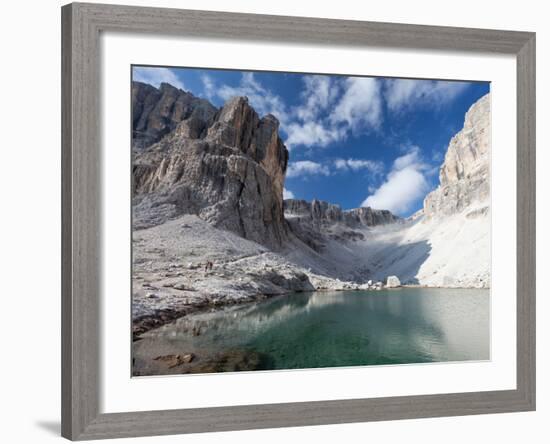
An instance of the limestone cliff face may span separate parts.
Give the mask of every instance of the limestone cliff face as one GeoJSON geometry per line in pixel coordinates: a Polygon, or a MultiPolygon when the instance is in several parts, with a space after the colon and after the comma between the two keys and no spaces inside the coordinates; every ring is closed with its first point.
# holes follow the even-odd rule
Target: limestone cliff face
{"type": "Polygon", "coordinates": [[[140,149],[150,146],[175,129],[178,124],[184,120],[188,123],[185,126],[191,138],[199,138],[211,123],[216,113],[217,109],[207,101],[196,97],[189,93],[165,83],[161,84],[159,89],[147,84],[139,82],[132,82],[132,128],[133,132],[132,143],[133,148],[140,149]]]}
{"type": "Polygon", "coordinates": [[[397,222],[401,219],[387,210],[374,210],[369,207],[359,208],[348,210],[342,210],[341,206],[318,200],[309,201],[293,199],[286,199],[284,203],[285,216],[291,232],[303,242],[318,252],[323,251],[329,238],[341,242],[363,240],[365,236],[361,229],[397,222]]]}
{"type": "Polygon", "coordinates": [[[361,207],[345,211],[343,214],[345,222],[348,226],[368,226],[368,227],[388,224],[400,221],[401,219],[393,214],[388,210],[375,210],[369,207],[361,207]]]}
{"type": "Polygon", "coordinates": [[[279,123],[276,118],[270,115],[260,118],[244,97],[236,97],[212,114],[209,106],[194,107],[190,113],[177,114],[185,117],[166,136],[151,146],[134,151],[133,171],[134,215],[134,225],[136,229],[157,225],[181,214],[195,214],[217,227],[229,230],[243,237],[277,249],[283,244],[287,237],[287,230],[283,212],[283,185],[289,154],[278,134],[279,123]]]}
{"type": "Polygon", "coordinates": [[[248,100],[243,97],[235,97],[227,102],[221,110],[213,124],[208,130],[206,140],[218,141],[229,146],[237,147],[247,155],[261,165],[267,174],[271,177],[276,195],[282,207],[282,195],[286,170],[288,161],[288,151],[279,137],[279,122],[274,116],[269,114],[260,119],[255,110],[248,104],[248,100]]]}
{"type": "Polygon", "coordinates": [[[290,199],[286,199],[284,203],[285,214],[291,217],[308,219],[313,223],[317,225],[331,225],[337,223],[341,223],[351,228],[368,227],[396,222],[401,219],[387,210],[374,210],[369,207],[364,207],[348,210],[344,210],[338,205],[314,199],[311,203],[304,200],[290,199]]]}
{"type": "Polygon", "coordinates": [[[427,218],[437,217],[459,213],[474,204],[483,207],[484,202],[488,201],[490,192],[489,168],[490,164],[489,154],[490,138],[490,95],[487,94],[470,107],[466,115],[463,129],[452,138],[439,174],[440,184],[438,188],[426,196],[424,203],[424,213],[427,218]]]}

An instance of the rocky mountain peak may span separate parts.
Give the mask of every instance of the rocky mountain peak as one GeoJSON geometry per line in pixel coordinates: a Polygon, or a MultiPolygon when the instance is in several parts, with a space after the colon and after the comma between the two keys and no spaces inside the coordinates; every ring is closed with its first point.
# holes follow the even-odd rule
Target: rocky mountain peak
{"type": "Polygon", "coordinates": [[[463,129],[452,138],[442,166],[440,170],[440,182],[443,187],[459,181],[473,177],[486,175],[488,171],[488,157],[490,138],[490,96],[487,94],[476,102],[466,113],[463,129]]]}
{"type": "Polygon", "coordinates": [[[134,224],[137,229],[162,223],[181,214],[195,214],[214,225],[234,232],[245,238],[276,248],[282,245],[287,235],[283,212],[283,187],[288,158],[288,152],[279,136],[277,119],[269,115],[261,119],[245,97],[233,97],[219,110],[206,101],[169,85],[161,85],[159,90],[144,84],[135,86],[133,109],[142,113],[136,121],[140,123],[145,119],[149,125],[134,125],[134,147],[142,147],[134,150],[134,224]],[[147,137],[142,137],[139,131],[144,126],[147,137]],[[160,138],[156,143],[146,145],[153,138],[160,138]],[[145,107],[150,101],[154,106],[145,107]]]}
{"type": "Polygon", "coordinates": [[[162,83],[158,89],[149,84],[133,81],[132,86],[132,128],[133,132],[132,147],[136,149],[142,149],[160,141],[165,136],[174,130],[181,121],[188,120],[186,127],[191,137],[196,138],[201,136],[203,131],[210,125],[216,113],[217,109],[207,101],[196,97],[192,94],[177,88],[167,83],[162,83]]]}
{"type": "Polygon", "coordinates": [[[427,218],[458,213],[474,204],[483,207],[489,197],[490,190],[489,169],[490,161],[489,157],[490,135],[490,94],[486,94],[472,105],[466,114],[463,128],[451,140],[442,165],[440,169],[440,184],[438,188],[427,195],[424,201],[424,213],[427,218]]]}
{"type": "Polygon", "coordinates": [[[226,102],[220,111],[215,121],[208,130],[207,139],[237,148],[260,164],[272,178],[276,191],[277,196],[281,195],[281,209],[282,207],[282,193],[288,160],[288,151],[279,136],[279,121],[272,115],[266,115],[262,119],[250,105],[247,97],[233,97],[226,102]]]}
{"type": "Polygon", "coordinates": [[[163,94],[167,93],[168,94],[172,93],[174,94],[178,94],[179,91],[182,91],[170,84],[165,82],[161,82],[159,89],[163,94]]]}

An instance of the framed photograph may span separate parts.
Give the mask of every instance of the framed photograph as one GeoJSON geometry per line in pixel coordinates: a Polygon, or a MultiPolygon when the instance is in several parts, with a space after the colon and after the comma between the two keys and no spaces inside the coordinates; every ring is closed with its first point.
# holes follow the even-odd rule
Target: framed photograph
{"type": "Polygon", "coordinates": [[[77,440],[535,410],[535,33],[75,3],[62,7],[63,96],[62,135],[63,260],[62,329],[62,435],[77,440]]]}

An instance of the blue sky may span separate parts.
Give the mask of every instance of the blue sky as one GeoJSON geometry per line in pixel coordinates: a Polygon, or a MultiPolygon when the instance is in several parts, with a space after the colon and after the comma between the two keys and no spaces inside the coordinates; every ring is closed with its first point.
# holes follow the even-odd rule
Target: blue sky
{"type": "Polygon", "coordinates": [[[450,140],[462,127],[465,113],[472,104],[489,91],[489,82],[468,82],[421,80],[263,72],[255,72],[182,68],[133,67],[133,78],[157,86],[163,81],[207,99],[219,108],[228,98],[237,95],[247,96],[251,104],[261,116],[270,113],[279,118],[281,136],[290,152],[290,158],[285,185],[285,196],[308,200],[319,199],[339,204],[345,209],[367,206],[379,209],[388,209],[401,216],[408,216],[421,208],[424,196],[438,185],[438,172],[450,140]]]}

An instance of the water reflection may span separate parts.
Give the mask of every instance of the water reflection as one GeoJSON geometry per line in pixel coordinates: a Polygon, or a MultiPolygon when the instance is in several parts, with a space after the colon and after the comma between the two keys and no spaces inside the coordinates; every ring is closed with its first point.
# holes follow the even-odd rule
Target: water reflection
{"type": "Polygon", "coordinates": [[[174,349],[201,354],[214,354],[226,350],[251,350],[269,358],[263,362],[264,368],[279,369],[378,364],[476,360],[489,359],[489,290],[406,289],[371,292],[323,292],[296,294],[214,312],[188,316],[145,335],[143,340],[135,343],[136,351],[156,349],[174,349]]]}

